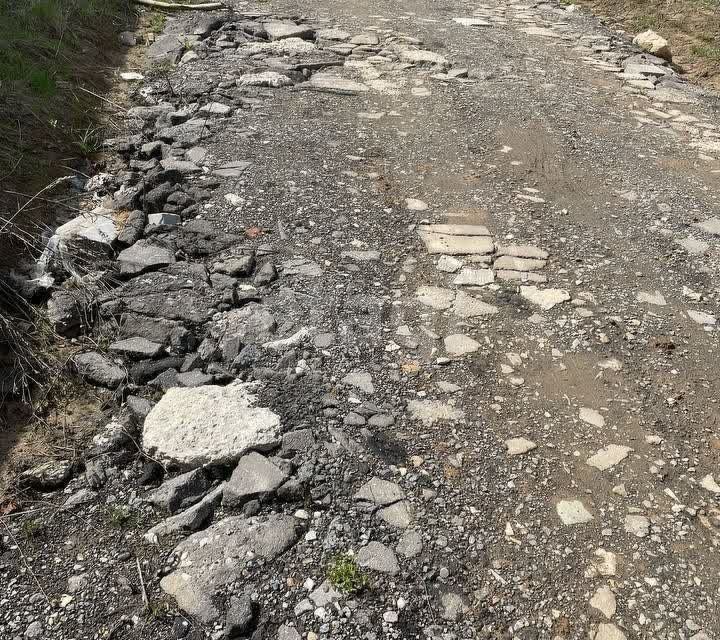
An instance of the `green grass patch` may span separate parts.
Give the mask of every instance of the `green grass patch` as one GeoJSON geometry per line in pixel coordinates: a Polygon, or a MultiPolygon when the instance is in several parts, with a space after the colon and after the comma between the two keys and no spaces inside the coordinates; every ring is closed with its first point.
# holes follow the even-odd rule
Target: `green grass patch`
{"type": "Polygon", "coordinates": [[[367,578],[361,570],[353,557],[346,555],[340,555],[333,558],[327,568],[327,576],[333,586],[345,594],[351,594],[361,591],[367,584],[367,578]]]}
{"type": "Polygon", "coordinates": [[[720,46],[704,45],[696,44],[691,47],[692,53],[702,58],[714,61],[720,61],[720,46]]]}
{"type": "Polygon", "coordinates": [[[128,0],[0,0],[0,181],[9,180],[11,185],[19,191],[30,190],[33,186],[46,184],[60,173],[53,163],[54,158],[84,157],[95,145],[81,135],[78,146],[78,133],[96,124],[98,100],[80,88],[86,88],[102,95],[106,90],[112,77],[112,68],[122,50],[118,42],[118,33],[125,28],[131,18],[128,0]]]}

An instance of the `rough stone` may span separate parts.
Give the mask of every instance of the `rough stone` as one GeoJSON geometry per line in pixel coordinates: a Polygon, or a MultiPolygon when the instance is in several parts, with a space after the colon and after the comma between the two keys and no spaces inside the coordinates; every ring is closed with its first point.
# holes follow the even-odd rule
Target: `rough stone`
{"type": "Polygon", "coordinates": [[[561,289],[540,289],[535,286],[520,286],[520,295],[527,300],[545,310],[549,310],[558,304],[571,300],[571,297],[568,291],[561,289]]]}
{"type": "Polygon", "coordinates": [[[203,469],[194,469],[164,482],[161,486],[150,493],[147,497],[147,501],[156,507],[172,514],[185,509],[198,502],[209,489],[211,484],[209,479],[203,469]]]}
{"type": "Polygon", "coordinates": [[[298,25],[295,23],[287,21],[268,21],[263,24],[269,39],[273,41],[290,38],[311,39],[315,36],[313,29],[305,25],[298,25]]]}
{"type": "Polygon", "coordinates": [[[422,537],[418,531],[414,529],[407,529],[400,538],[396,547],[396,551],[404,557],[409,558],[415,557],[421,553],[423,548],[422,537]]]}
{"type": "Polygon", "coordinates": [[[560,500],[556,506],[556,510],[560,518],[565,525],[574,525],[587,523],[595,519],[592,515],[579,500],[560,500]]]}
{"type": "Polygon", "coordinates": [[[177,567],[160,581],[160,586],[165,592],[174,597],[182,610],[207,624],[216,621],[221,615],[213,600],[216,594],[220,593],[242,573],[253,558],[261,558],[268,562],[273,561],[297,541],[294,518],[288,516],[272,515],[261,520],[247,519],[243,517],[227,517],[203,531],[191,535],[174,549],[173,554],[178,560],[177,567]]]}
{"type": "Polygon", "coordinates": [[[252,499],[264,498],[271,494],[288,479],[287,473],[265,457],[254,451],[241,458],[225,487],[223,501],[223,506],[237,507],[252,499]]]}
{"type": "Polygon", "coordinates": [[[635,36],[633,43],[642,49],[652,54],[668,60],[672,60],[672,54],[670,46],[667,40],[652,30],[648,30],[635,36]]]}
{"type": "Polygon", "coordinates": [[[117,259],[122,274],[134,276],[148,271],[162,268],[176,261],[173,252],[167,247],[158,244],[154,244],[148,240],[140,240],[132,246],[120,252],[117,259]]]}
{"type": "Polygon", "coordinates": [[[357,555],[358,566],[391,575],[396,575],[401,570],[394,552],[382,543],[373,541],[360,549],[357,555]]]}
{"type": "Polygon", "coordinates": [[[121,354],[134,359],[155,358],[163,352],[163,345],[146,339],[141,337],[130,337],[110,344],[109,349],[110,351],[121,354]]]}
{"type": "Polygon", "coordinates": [[[269,450],[280,443],[280,417],[268,408],[256,406],[257,398],[254,392],[260,388],[257,383],[234,383],[224,387],[210,385],[191,389],[179,388],[169,389],[147,416],[143,430],[143,447],[154,457],[162,461],[186,467],[193,467],[213,463],[217,464],[234,462],[249,450],[269,450]]]}
{"type": "Polygon", "coordinates": [[[368,502],[380,506],[386,506],[395,503],[404,499],[405,495],[401,487],[395,483],[374,477],[368,481],[358,490],[354,496],[354,500],[362,502],[368,502]]]}
{"type": "Polygon", "coordinates": [[[626,532],[640,538],[648,536],[650,532],[650,522],[647,517],[640,515],[626,515],[624,522],[624,527],[626,532]]]}
{"type": "Polygon", "coordinates": [[[101,354],[96,352],[87,352],[74,356],[73,361],[79,375],[85,380],[93,384],[113,389],[120,385],[125,380],[127,375],[126,371],[109,360],[101,354]]]}
{"type": "Polygon", "coordinates": [[[616,597],[610,588],[604,585],[598,588],[589,602],[591,607],[604,615],[608,619],[612,618],[616,610],[616,597]]]}
{"type": "Polygon", "coordinates": [[[629,447],[613,444],[611,444],[601,449],[587,460],[588,465],[603,471],[613,467],[628,456],[633,449],[629,447]]]}
{"type": "Polygon", "coordinates": [[[512,438],[505,441],[508,455],[512,456],[521,455],[533,450],[538,446],[532,441],[522,437],[517,438],[512,438]]]}
{"type": "Polygon", "coordinates": [[[481,346],[479,342],[468,336],[463,334],[455,334],[447,336],[444,340],[445,348],[449,355],[456,356],[461,356],[470,353],[476,352],[481,346]]]}
{"type": "Polygon", "coordinates": [[[465,415],[463,411],[449,404],[433,400],[412,400],[408,402],[407,408],[413,419],[419,420],[429,427],[437,421],[464,421],[465,415]]]}

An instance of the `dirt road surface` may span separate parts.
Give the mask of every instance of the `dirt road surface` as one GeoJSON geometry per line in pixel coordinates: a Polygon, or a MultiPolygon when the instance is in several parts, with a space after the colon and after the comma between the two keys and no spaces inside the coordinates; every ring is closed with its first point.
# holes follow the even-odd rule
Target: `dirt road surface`
{"type": "MultiPolygon", "coordinates": [[[[180,214],[182,225],[144,226],[117,260],[124,282],[100,301],[103,314],[119,319],[120,337],[165,345],[166,354],[137,341],[99,355],[133,380],[103,418],[110,428],[50,492],[37,478],[27,480],[35,511],[2,520],[0,637],[7,638],[308,638],[478,638],[707,639],[720,637],[720,466],[718,327],[720,284],[720,135],[716,97],[684,82],[665,62],[646,57],[588,14],[557,3],[315,0],[236,6],[213,21],[201,12],[168,21],[164,35],[147,52],[157,67],[130,91],[133,104],[119,148],[101,206],[180,214]],[[189,343],[156,335],[182,329],[196,337],[189,343]],[[151,192],[136,189],[162,170],[151,192]]],[[[119,384],[86,363],[86,379],[114,388],[119,384]]]]}

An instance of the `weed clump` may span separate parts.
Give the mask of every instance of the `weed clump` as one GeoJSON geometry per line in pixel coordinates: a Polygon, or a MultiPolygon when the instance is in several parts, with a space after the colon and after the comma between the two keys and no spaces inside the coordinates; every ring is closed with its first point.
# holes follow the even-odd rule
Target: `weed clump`
{"type": "Polygon", "coordinates": [[[357,564],[356,560],[352,557],[347,555],[338,555],[332,559],[327,568],[327,577],[333,586],[345,594],[350,594],[358,592],[365,588],[367,584],[367,578],[357,564]]]}

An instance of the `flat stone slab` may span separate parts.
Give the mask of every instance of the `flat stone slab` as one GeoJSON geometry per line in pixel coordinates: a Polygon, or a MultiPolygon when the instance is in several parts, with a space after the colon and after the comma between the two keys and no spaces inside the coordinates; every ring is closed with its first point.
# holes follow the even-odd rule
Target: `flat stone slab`
{"type": "Polygon", "coordinates": [[[357,559],[358,565],[364,568],[390,575],[395,575],[400,572],[400,567],[396,555],[392,550],[382,543],[373,541],[360,549],[357,555],[357,559]]]}
{"type": "Polygon", "coordinates": [[[456,294],[453,290],[443,288],[434,286],[421,286],[416,290],[415,297],[423,305],[439,310],[444,310],[450,307],[455,298],[456,294]]]}
{"type": "Polygon", "coordinates": [[[605,424],[605,418],[596,410],[590,408],[582,407],[579,412],[580,419],[588,424],[598,427],[603,427],[605,424]]]}
{"type": "Polygon", "coordinates": [[[210,385],[193,388],[170,388],[148,414],[143,427],[143,448],[152,456],[165,463],[176,464],[182,467],[195,467],[207,464],[225,464],[234,462],[250,450],[267,450],[280,444],[280,417],[268,408],[256,406],[257,400],[255,393],[260,387],[256,383],[234,383],[224,387],[210,385]]]}
{"type": "Polygon", "coordinates": [[[420,229],[419,234],[425,245],[428,253],[433,254],[461,255],[474,254],[491,254],[494,250],[494,244],[491,237],[483,235],[463,235],[440,233],[420,229]]]}
{"type": "Polygon", "coordinates": [[[182,610],[206,624],[212,623],[220,617],[220,613],[214,601],[215,597],[241,576],[255,556],[269,562],[275,560],[298,540],[294,517],[279,515],[271,515],[265,519],[259,520],[240,517],[228,517],[202,531],[189,536],[174,549],[173,557],[178,559],[175,569],[160,580],[160,587],[175,599],[182,610]]]}
{"type": "Polygon", "coordinates": [[[549,256],[548,252],[532,245],[497,245],[497,256],[509,256],[542,260],[547,260],[549,256]]]}
{"type": "Polygon", "coordinates": [[[464,318],[487,316],[498,313],[498,308],[483,301],[475,297],[462,292],[458,292],[455,298],[452,309],[454,314],[464,318]]]}
{"type": "Polygon", "coordinates": [[[408,48],[399,50],[399,58],[401,62],[410,64],[423,65],[427,64],[429,65],[448,66],[449,64],[448,60],[440,54],[431,51],[419,49],[410,49],[408,48]]]}
{"type": "Polygon", "coordinates": [[[517,271],[534,271],[544,268],[546,264],[546,260],[542,259],[517,257],[513,256],[501,256],[495,260],[493,267],[496,269],[503,269],[517,271]]]}
{"type": "Polygon", "coordinates": [[[115,342],[110,345],[109,350],[118,353],[125,355],[131,358],[141,359],[148,358],[153,358],[159,355],[163,350],[163,345],[146,339],[141,337],[133,337],[115,342]]]}
{"type": "Polygon", "coordinates": [[[212,171],[213,175],[220,177],[231,178],[236,178],[241,177],[252,164],[250,161],[233,161],[221,165],[212,171]]]}
{"type": "Polygon", "coordinates": [[[275,88],[279,88],[293,85],[293,81],[287,76],[277,72],[269,71],[250,74],[245,74],[239,78],[238,82],[240,86],[257,86],[275,88]]]}
{"type": "Polygon", "coordinates": [[[288,479],[288,474],[258,452],[251,452],[241,458],[225,487],[223,494],[223,505],[233,507],[240,506],[251,499],[264,497],[272,493],[288,479]]]}
{"type": "Polygon", "coordinates": [[[613,444],[611,444],[601,449],[587,460],[587,464],[599,470],[603,471],[613,467],[626,458],[633,449],[629,447],[613,444]]]}
{"type": "Polygon", "coordinates": [[[522,455],[531,451],[537,447],[536,443],[528,439],[521,437],[507,439],[505,443],[508,455],[513,456],[522,455]]]}
{"type": "Polygon", "coordinates": [[[481,269],[463,268],[453,281],[454,285],[481,286],[493,283],[495,278],[494,273],[491,269],[481,269]]]}
{"type": "Polygon", "coordinates": [[[446,351],[451,355],[458,356],[476,352],[480,348],[481,344],[469,336],[462,334],[455,334],[445,337],[444,342],[446,351]]]}
{"type": "Polygon", "coordinates": [[[426,425],[429,426],[439,421],[464,421],[465,415],[463,411],[447,403],[433,400],[410,400],[407,405],[408,410],[412,418],[420,421],[426,425]]]}
{"type": "Polygon", "coordinates": [[[716,316],[710,313],[694,310],[687,310],[688,316],[695,322],[702,325],[707,326],[712,326],[716,325],[717,321],[716,316]]]}
{"type": "Polygon", "coordinates": [[[397,484],[377,477],[373,477],[368,481],[357,491],[353,497],[355,501],[372,503],[378,506],[386,506],[405,499],[405,494],[402,488],[397,484]]]}
{"type": "Polygon", "coordinates": [[[454,224],[432,224],[430,225],[422,225],[418,228],[420,232],[434,233],[447,235],[468,236],[481,236],[492,237],[486,226],[480,225],[454,224]]]}
{"type": "Polygon", "coordinates": [[[560,500],[556,506],[556,510],[560,518],[565,525],[572,525],[583,524],[591,521],[595,518],[585,507],[581,501],[577,500],[560,500]]]}
{"type": "Polygon", "coordinates": [[[708,243],[690,236],[689,237],[675,241],[692,255],[701,255],[707,252],[709,248],[709,244],[708,243]]]}
{"type": "Polygon", "coordinates": [[[563,289],[541,289],[535,286],[520,286],[520,295],[527,300],[545,310],[549,310],[558,304],[571,300],[569,292],[563,289]]]}
{"type": "Polygon", "coordinates": [[[133,276],[152,270],[159,269],[175,262],[174,252],[163,245],[153,244],[147,240],[140,240],[132,246],[120,252],[117,259],[122,274],[133,276]]]}
{"type": "Polygon", "coordinates": [[[314,74],[308,82],[304,83],[303,87],[323,91],[346,94],[365,93],[371,89],[368,85],[349,79],[333,73],[321,73],[314,74]]]}
{"type": "Polygon", "coordinates": [[[374,394],[374,387],[371,374],[363,371],[355,371],[346,375],[341,381],[344,385],[353,387],[362,391],[367,394],[374,394]]]}
{"type": "Polygon", "coordinates": [[[656,291],[653,293],[641,291],[636,294],[636,298],[638,302],[642,303],[649,304],[656,306],[666,306],[667,302],[663,295],[658,291],[656,291]]]}
{"type": "Polygon", "coordinates": [[[299,25],[293,22],[285,21],[269,21],[262,24],[270,40],[273,41],[291,38],[311,39],[314,34],[313,29],[305,25],[299,25]]]}
{"type": "Polygon", "coordinates": [[[699,223],[695,223],[694,226],[710,234],[715,235],[720,235],[720,217],[715,216],[709,219],[699,223]]]}

